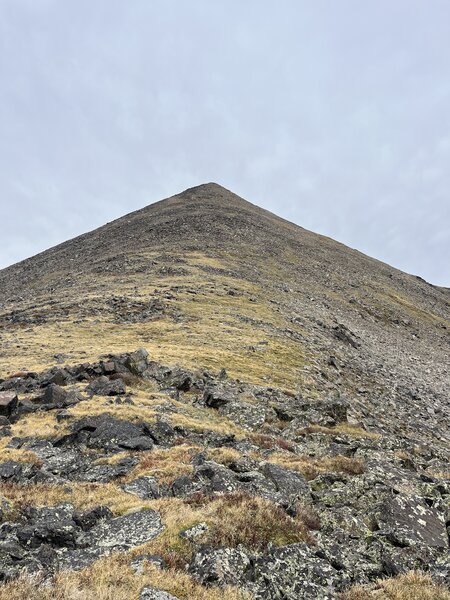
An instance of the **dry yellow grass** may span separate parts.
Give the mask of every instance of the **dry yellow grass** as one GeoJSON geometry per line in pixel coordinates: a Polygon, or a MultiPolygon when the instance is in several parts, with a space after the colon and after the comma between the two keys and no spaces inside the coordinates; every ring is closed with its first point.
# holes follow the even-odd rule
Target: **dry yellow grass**
{"type": "Polygon", "coordinates": [[[111,483],[107,484],[87,483],[74,483],[64,486],[40,484],[33,484],[25,485],[0,483],[0,494],[12,502],[13,512],[27,505],[42,506],[52,506],[64,502],[70,502],[78,509],[88,509],[100,505],[107,505],[116,514],[120,514],[143,507],[151,507],[151,503],[140,500],[137,496],[126,493],[117,486],[111,483]]]}
{"type": "MultiPolygon", "coordinates": [[[[268,290],[255,283],[222,274],[234,270],[233,261],[228,256],[212,257],[196,253],[183,253],[184,267],[189,269],[189,277],[174,276],[153,278],[150,285],[147,276],[136,273],[131,284],[104,273],[95,281],[81,275],[76,290],[68,290],[67,305],[80,305],[79,289],[83,290],[83,304],[91,302],[102,306],[109,292],[143,302],[177,286],[177,292],[164,302],[172,310],[181,312],[185,318],[177,323],[166,315],[155,320],[139,323],[115,323],[107,313],[80,319],[80,308],[71,308],[67,317],[56,321],[51,318],[51,307],[43,305],[49,315],[46,323],[24,329],[13,327],[4,330],[0,343],[0,375],[23,370],[42,370],[52,364],[54,354],[70,353],[72,363],[98,360],[98,355],[124,352],[140,346],[146,347],[154,359],[165,364],[176,364],[181,361],[186,368],[218,370],[225,366],[232,377],[258,384],[267,383],[294,390],[303,384],[311,383],[303,369],[311,360],[302,344],[277,333],[288,326],[301,332],[299,326],[288,323],[269,301],[268,290]],[[256,353],[248,348],[264,340],[269,343],[256,353]],[[204,266],[223,270],[215,272],[204,272],[204,266]],[[198,291],[194,296],[186,289],[187,284],[198,291]],[[227,293],[230,288],[237,290],[236,296],[227,293]],[[256,329],[252,319],[262,324],[256,329]]],[[[149,253],[140,257],[152,261],[156,255],[149,253]]]]}
{"type": "Polygon", "coordinates": [[[217,500],[214,515],[214,519],[206,536],[208,542],[217,546],[234,547],[241,545],[253,551],[264,551],[269,543],[281,546],[304,541],[312,543],[313,539],[309,533],[308,529],[300,516],[293,518],[288,516],[282,508],[258,497],[250,497],[244,494],[229,494],[217,500]]]}
{"type": "Polygon", "coordinates": [[[276,545],[280,545],[302,541],[313,542],[306,522],[300,513],[298,518],[291,518],[278,507],[269,501],[240,494],[228,494],[223,496],[211,497],[200,494],[187,501],[176,498],[165,498],[151,502],[151,507],[160,512],[166,529],[159,537],[145,546],[146,551],[163,556],[170,565],[182,570],[189,561],[193,549],[191,544],[179,536],[180,531],[205,521],[209,528],[202,541],[217,546],[223,545],[234,547],[241,544],[252,550],[262,550],[270,542],[276,545]]]}
{"type": "MultiPolygon", "coordinates": [[[[0,446],[1,460],[6,461],[10,460],[18,462],[40,465],[41,461],[34,452],[22,449],[7,448],[0,446]]],[[[9,439],[9,437],[4,440],[5,445],[9,439]]]]}
{"type": "Polygon", "coordinates": [[[208,449],[208,457],[216,462],[220,463],[226,466],[242,457],[241,453],[231,448],[223,447],[219,447],[217,448],[212,448],[208,449]]]}
{"type": "Polygon", "coordinates": [[[158,482],[162,484],[166,484],[170,483],[176,478],[182,475],[192,474],[193,468],[191,462],[194,455],[200,451],[199,447],[184,444],[166,449],[156,449],[143,453],[139,464],[127,474],[123,481],[130,481],[140,476],[149,475],[157,478],[158,482]]]}
{"type": "Polygon", "coordinates": [[[360,460],[339,455],[332,457],[315,458],[304,455],[297,455],[292,453],[278,452],[273,452],[268,458],[269,462],[276,464],[288,469],[298,471],[303,474],[306,479],[311,480],[323,473],[334,472],[339,472],[354,475],[360,474],[364,472],[364,465],[360,460]]]}
{"type": "Polygon", "coordinates": [[[70,414],[76,417],[93,416],[106,413],[124,420],[135,421],[145,421],[150,423],[155,420],[155,413],[153,406],[166,402],[169,398],[162,394],[150,394],[134,387],[129,389],[133,394],[133,400],[134,404],[111,404],[110,399],[103,396],[94,396],[88,400],[81,401],[69,410],[70,414]]]}
{"type": "Polygon", "coordinates": [[[368,589],[367,587],[358,585],[353,587],[341,595],[341,600],[446,600],[450,600],[450,591],[444,586],[435,584],[429,576],[420,572],[414,571],[410,572],[393,578],[378,581],[374,589],[368,589]]]}
{"type": "Polygon", "coordinates": [[[212,588],[206,588],[198,584],[189,575],[173,569],[162,571],[148,567],[144,575],[140,576],[134,574],[128,567],[129,555],[123,554],[107,558],[99,561],[92,566],[79,572],[63,572],[55,576],[51,581],[44,584],[38,576],[32,577],[23,576],[18,580],[0,586],[0,600],[138,600],[140,592],[144,586],[151,586],[168,592],[183,600],[250,600],[250,596],[243,592],[230,587],[224,589],[212,588]]]}
{"type": "Polygon", "coordinates": [[[433,469],[431,468],[427,470],[427,472],[430,476],[435,478],[437,479],[441,479],[446,481],[450,481],[450,470],[438,469],[433,469]]]}
{"type": "MultiPolygon", "coordinates": [[[[16,423],[12,425],[11,430],[12,437],[33,437],[42,438],[54,436],[57,433],[61,434],[68,430],[68,426],[63,423],[57,423],[53,410],[48,412],[39,412],[30,414],[22,418],[16,423]]],[[[0,440],[0,448],[7,445],[11,438],[9,437],[5,437],[0,440]]]]}

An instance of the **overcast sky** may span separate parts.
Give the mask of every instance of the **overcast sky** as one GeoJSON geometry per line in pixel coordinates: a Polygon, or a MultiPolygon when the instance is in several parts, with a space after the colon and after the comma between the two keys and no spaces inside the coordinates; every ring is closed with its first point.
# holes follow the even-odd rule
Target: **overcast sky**
{"type": "Polygon", "coordinates": [[[203,182],[216,181],[249,200],[307,228],[329,236],[435,284],[450,285],[450,1],[446,0],[67,0],[0,0],[0,267],[6,266],[133,210],[203,182]]]}

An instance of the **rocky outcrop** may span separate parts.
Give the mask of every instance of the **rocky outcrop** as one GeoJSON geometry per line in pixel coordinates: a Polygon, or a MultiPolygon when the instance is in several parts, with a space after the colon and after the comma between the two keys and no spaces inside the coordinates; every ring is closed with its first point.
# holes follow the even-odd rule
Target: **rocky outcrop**
{"type": "Polygon", "coordinates": [[[63,504],[54,507],[32,508],[23,511],[21,522],[5,522],[0,528],[0,581],[8,580],[17,576],[24,570],[28,572],[43,571],[49,573],[62,569],[78,569],[83,568],[104,555],[113,552],[122,551],[147,542],[161,534],[164,528],[158,513],[152,510],[143,510],[113,518],[110,510],[106,507],[99,507],[86,512],[75,511],[71,504],[63,504]]]}
{"type": "MultiPolygon", "coordinates": [[[[13,508],[9,499],[0,497],[0,580],[12,579],[22,572],[51,574],[63,569],[81,569],[112,553],[124,552],[152,541],[164,531],[164,523],[156,510],[143,507],[156,500],[194,505],[235,497],[264,500],[288,519],[300,519],[308,531],[307,543],[290,543],[282,539],[256,549],[241,543],[227,546],[215,543],[208,517],[182,527],[177,533],[188,574],[203,586],[236,586],[261,599],[330,599],[354,583],[365,583],[418,568],[429,572],[438,581],[450,584],[449,527],[450,481],[432,476],[433,470],[447,468],[446,455],[437,448],[418,453],[416,442],[405,437],[374,435],[360,427],[354,436],[349,421],[350,400],[337,396],[314,400],[276,390],[234,381],[222,374],[196,373],[179,368],[168,368],[151,361],[144,349],[128,354],[107,356],[97,363],[53,368],[43,373],[25,374],[8,380],[3,415],[8,450],[33,454],[35,460],[10,458],[0,462],[0,485],[7,486],[70,486],[72,481],[101,486],[107,483],[143,506],[138,510],[116,515],[105,505],[82,511],[69,504],[13,508]],[[119,417],[122,401],[133,407],[139,406],[132,379],[137,377],[159,389],[152,419],[119,417]],[[46,438],[11,436],[11,427],[32,411],[45,411],[54,416],[55,432],[46,438]],[[168,481],[153,464],[152,455],[168,456],[179,449],[191,448],[189,467],[168,481]],[[174,414],[182,416],[191,409],[204,416],[204,429],[170,421],[174,414]],[[208,430],[208,419],[217,416],[239,427],[240,434],[208,430]],[[93,416],[76,416],[77,405],[91,398],[103,407],[93,416]]],[[[134,573],[144,573],[148,564],[164,570],[174,558],[142,553],[129,562],[134,573]]],[[[166,591],[147,587],[141,591],[142,598],[174,598],[166,591]]]]}

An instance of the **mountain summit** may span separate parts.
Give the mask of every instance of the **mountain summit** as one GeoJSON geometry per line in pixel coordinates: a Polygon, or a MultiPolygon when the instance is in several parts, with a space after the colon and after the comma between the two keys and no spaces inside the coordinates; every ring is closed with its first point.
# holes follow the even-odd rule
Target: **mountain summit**
{"type": "MultiPolygon", "coordinates": [[[[306,230],[256,206],[216,184],[207,183],[151,205],[0,271],[0,442],[4,458],[0,465],[0,518],[12,522],[0,537],[0,581],[37,568],[47,574],[84,567],[83,577],[71,571],[64,585],[85,586],[86,597],[123,598],[287,598],[333,598],[356,583],[364,584],[368,599],[384,584],[387,596],[404,585],[448,597],[441,587],[450,576],[446,524],[450,485],[448,467],[450,435],[449,385],[449,293],[329,239],[306,230]],[[435,583],[424,575],[401,575],[413,569],[429,571],[435,583]],[[173,596],[158,596],[141,588],[167,590],[173,596]],[[110,590],[101,573],[110,574],[110,590]],[[381,585],[376,580],[397,575],[381,585]]],[[[0,588],[0,598],[39,597],[38,585],[24,578],[0,588]]],[[[53,582],[55,595],[61,593],[61,577],[53,582]]],[[[344,598],[366,598],[351,591],[344,598]]]]}

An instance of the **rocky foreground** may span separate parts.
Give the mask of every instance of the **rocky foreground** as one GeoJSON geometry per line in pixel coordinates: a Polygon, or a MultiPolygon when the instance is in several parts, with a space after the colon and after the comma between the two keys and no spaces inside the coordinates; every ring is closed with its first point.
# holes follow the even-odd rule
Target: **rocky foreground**
{"type": "Polygon", "coordinates": [[[41,373],[20,372],[0,382],[0,598],[19,598],[21,592],[35,598],[99,598],[99,573],[107,573],[117,593],[103,598],[158,600],[197,598],[312,599],[355,598],[396,598],[375,582],[419,569],[429,575],[424,584],[418,575],[411,585],[411,598],[446,598],[450,579],[449,535],[450,529],[450,475],[446,450],[422,445],[407,437],[375,432],[363,424],[348,423],[349,400],[336,394],[315,401],[275,388],[252,385],[230,378],[224,370],[216,373],[165,367],[151,360],[143,349],[127,354],[106,356],[96,363],[54,367],[41,373]],[[82,597],[61,591],[63,571],[75,587],[90,589],[82,597]],[[85,585],[90,576],[97,584],[85,585]]]}

